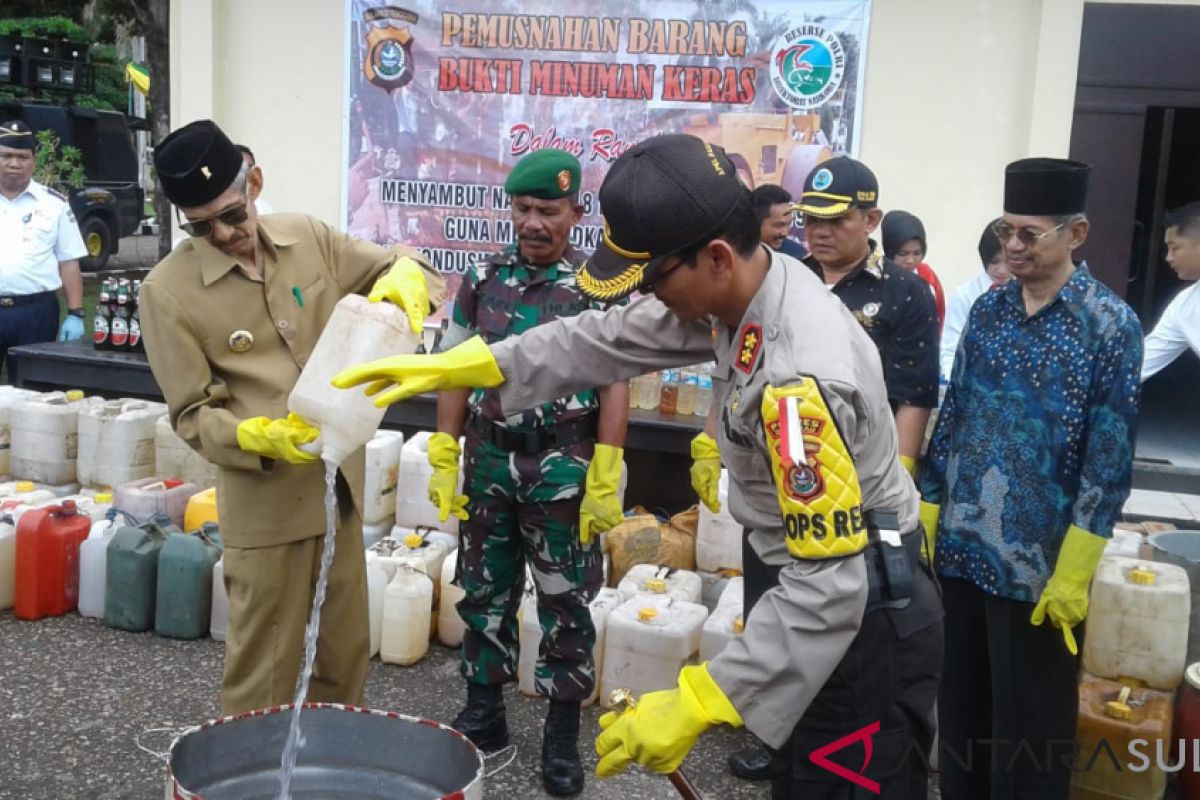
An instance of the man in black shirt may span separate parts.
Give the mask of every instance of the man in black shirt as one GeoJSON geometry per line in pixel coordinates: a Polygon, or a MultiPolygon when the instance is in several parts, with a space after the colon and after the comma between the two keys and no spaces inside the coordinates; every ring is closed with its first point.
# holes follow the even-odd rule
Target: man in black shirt
{"type": "Polygon", "coordinates": [[[879,348],[889,399],[895,414],[902,463],[913,473],[920,452],[930,411],[937,406],[939,330],[936,305],[925,283],[916,275],[886,259],[880,246],[870,236],[881,221],[882,213],[877,206],[879,184],[867,165],[845,156],[823,162],[808,177],[797,209],[804,214],[810,256],[804,261],[849,308],[879,348]]]}

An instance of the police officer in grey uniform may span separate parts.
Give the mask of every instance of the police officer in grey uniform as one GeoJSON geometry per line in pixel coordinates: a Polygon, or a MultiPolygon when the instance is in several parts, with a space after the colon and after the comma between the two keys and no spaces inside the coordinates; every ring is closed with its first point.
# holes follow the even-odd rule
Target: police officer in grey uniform
{"type": "Polygon", "coordinates": [[[615,161],[599,193],[606,224],[603,242],[581,273],[580,288],[599,299],[613,299],[638,289],[655,294],[623,307],[553,322],[490,347],[477,338],[435,356],[398,356],[351,368],[334,379],[342,388],[367,383],[381,405],[434,389],[498,385],[505,411],[527,408],[554,396],[716,356],[723,376],[717,437],[730,474],[731,512],[749,531],[751,545],[765,564],[779,569],[779,584],[765,593],[746,620],[745,633],[707,664],[684,667],[676,689],[646,694],[634,709],[601,717],[598,775],[616,775],[632,760],[664,773],[676,769],[701,733],[714,724],[745,725],[774,749],[773,798],[926,797],[927,757],[934,735],[933,709],[942,658],[941,604],[919,546],[918,500],[913,483],[898,461],[897,440],[877,349],[844,306],[808,271],[787,268],[779,256],[761,245],[751,201],[724,151],[689,135],[667,135],[645,141],[615,161]]]}

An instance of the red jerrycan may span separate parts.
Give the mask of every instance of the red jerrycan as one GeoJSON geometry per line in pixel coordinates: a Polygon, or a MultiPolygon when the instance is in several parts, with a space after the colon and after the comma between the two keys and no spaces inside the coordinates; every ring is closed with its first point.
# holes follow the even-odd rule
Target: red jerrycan
{"type": "Polygon", "coordinates": [[[79,551],[90,530],[91,518],[79,512],[73,501],[68,500],[59,505],[30,510],[21,517],[16,530],[16,567],[14,599],[14,615],[19,619],[34,620],[49,616],[61,616],[77,607],[79,582],[79,551]]]}

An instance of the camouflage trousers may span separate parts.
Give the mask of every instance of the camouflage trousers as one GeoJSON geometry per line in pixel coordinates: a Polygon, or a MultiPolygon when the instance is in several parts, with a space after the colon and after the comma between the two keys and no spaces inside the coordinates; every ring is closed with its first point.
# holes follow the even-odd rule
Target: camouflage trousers
{"type": "Polygon", "coordinates": [[[470,518],[460,524],[460,553],[457,579],[466,596],[456,606],[466,628],[460,654],[461,675],[470,683],[497,684],[516,680],[519,649],[518,613],[524,592],[527,563],[535,585],[542,637],[536,667],[536,689],[552,699],[582,701],[591,694],[597,677],[592,652],[596,637],[588,605],[602,584],[602,556],[597,536],[587,547],[578,542],[579,516],[586,473],[595,445],[589,441],[532,455],[506,452],[483,440],[470,424],[466,434],[464,485],[470,518]]]}

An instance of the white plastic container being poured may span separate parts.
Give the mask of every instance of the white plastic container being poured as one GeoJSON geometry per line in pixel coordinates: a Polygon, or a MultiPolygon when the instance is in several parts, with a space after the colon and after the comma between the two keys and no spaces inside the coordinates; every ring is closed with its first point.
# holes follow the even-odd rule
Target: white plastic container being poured
{"type": "Polygon", "coordinates": [[[338,302],[288,399],[288,409],[321,430],[319,443],[322,459],[337,465],[373,437],[386,411],[374,405],[374,398],[365,395],[362,386],[344,390],[331,386],[332,378],[345,368],[363,362],[415,351],[419,342],[403,310],[388,302],[372,303],[359,295],[347,295],[338,302]]]}

